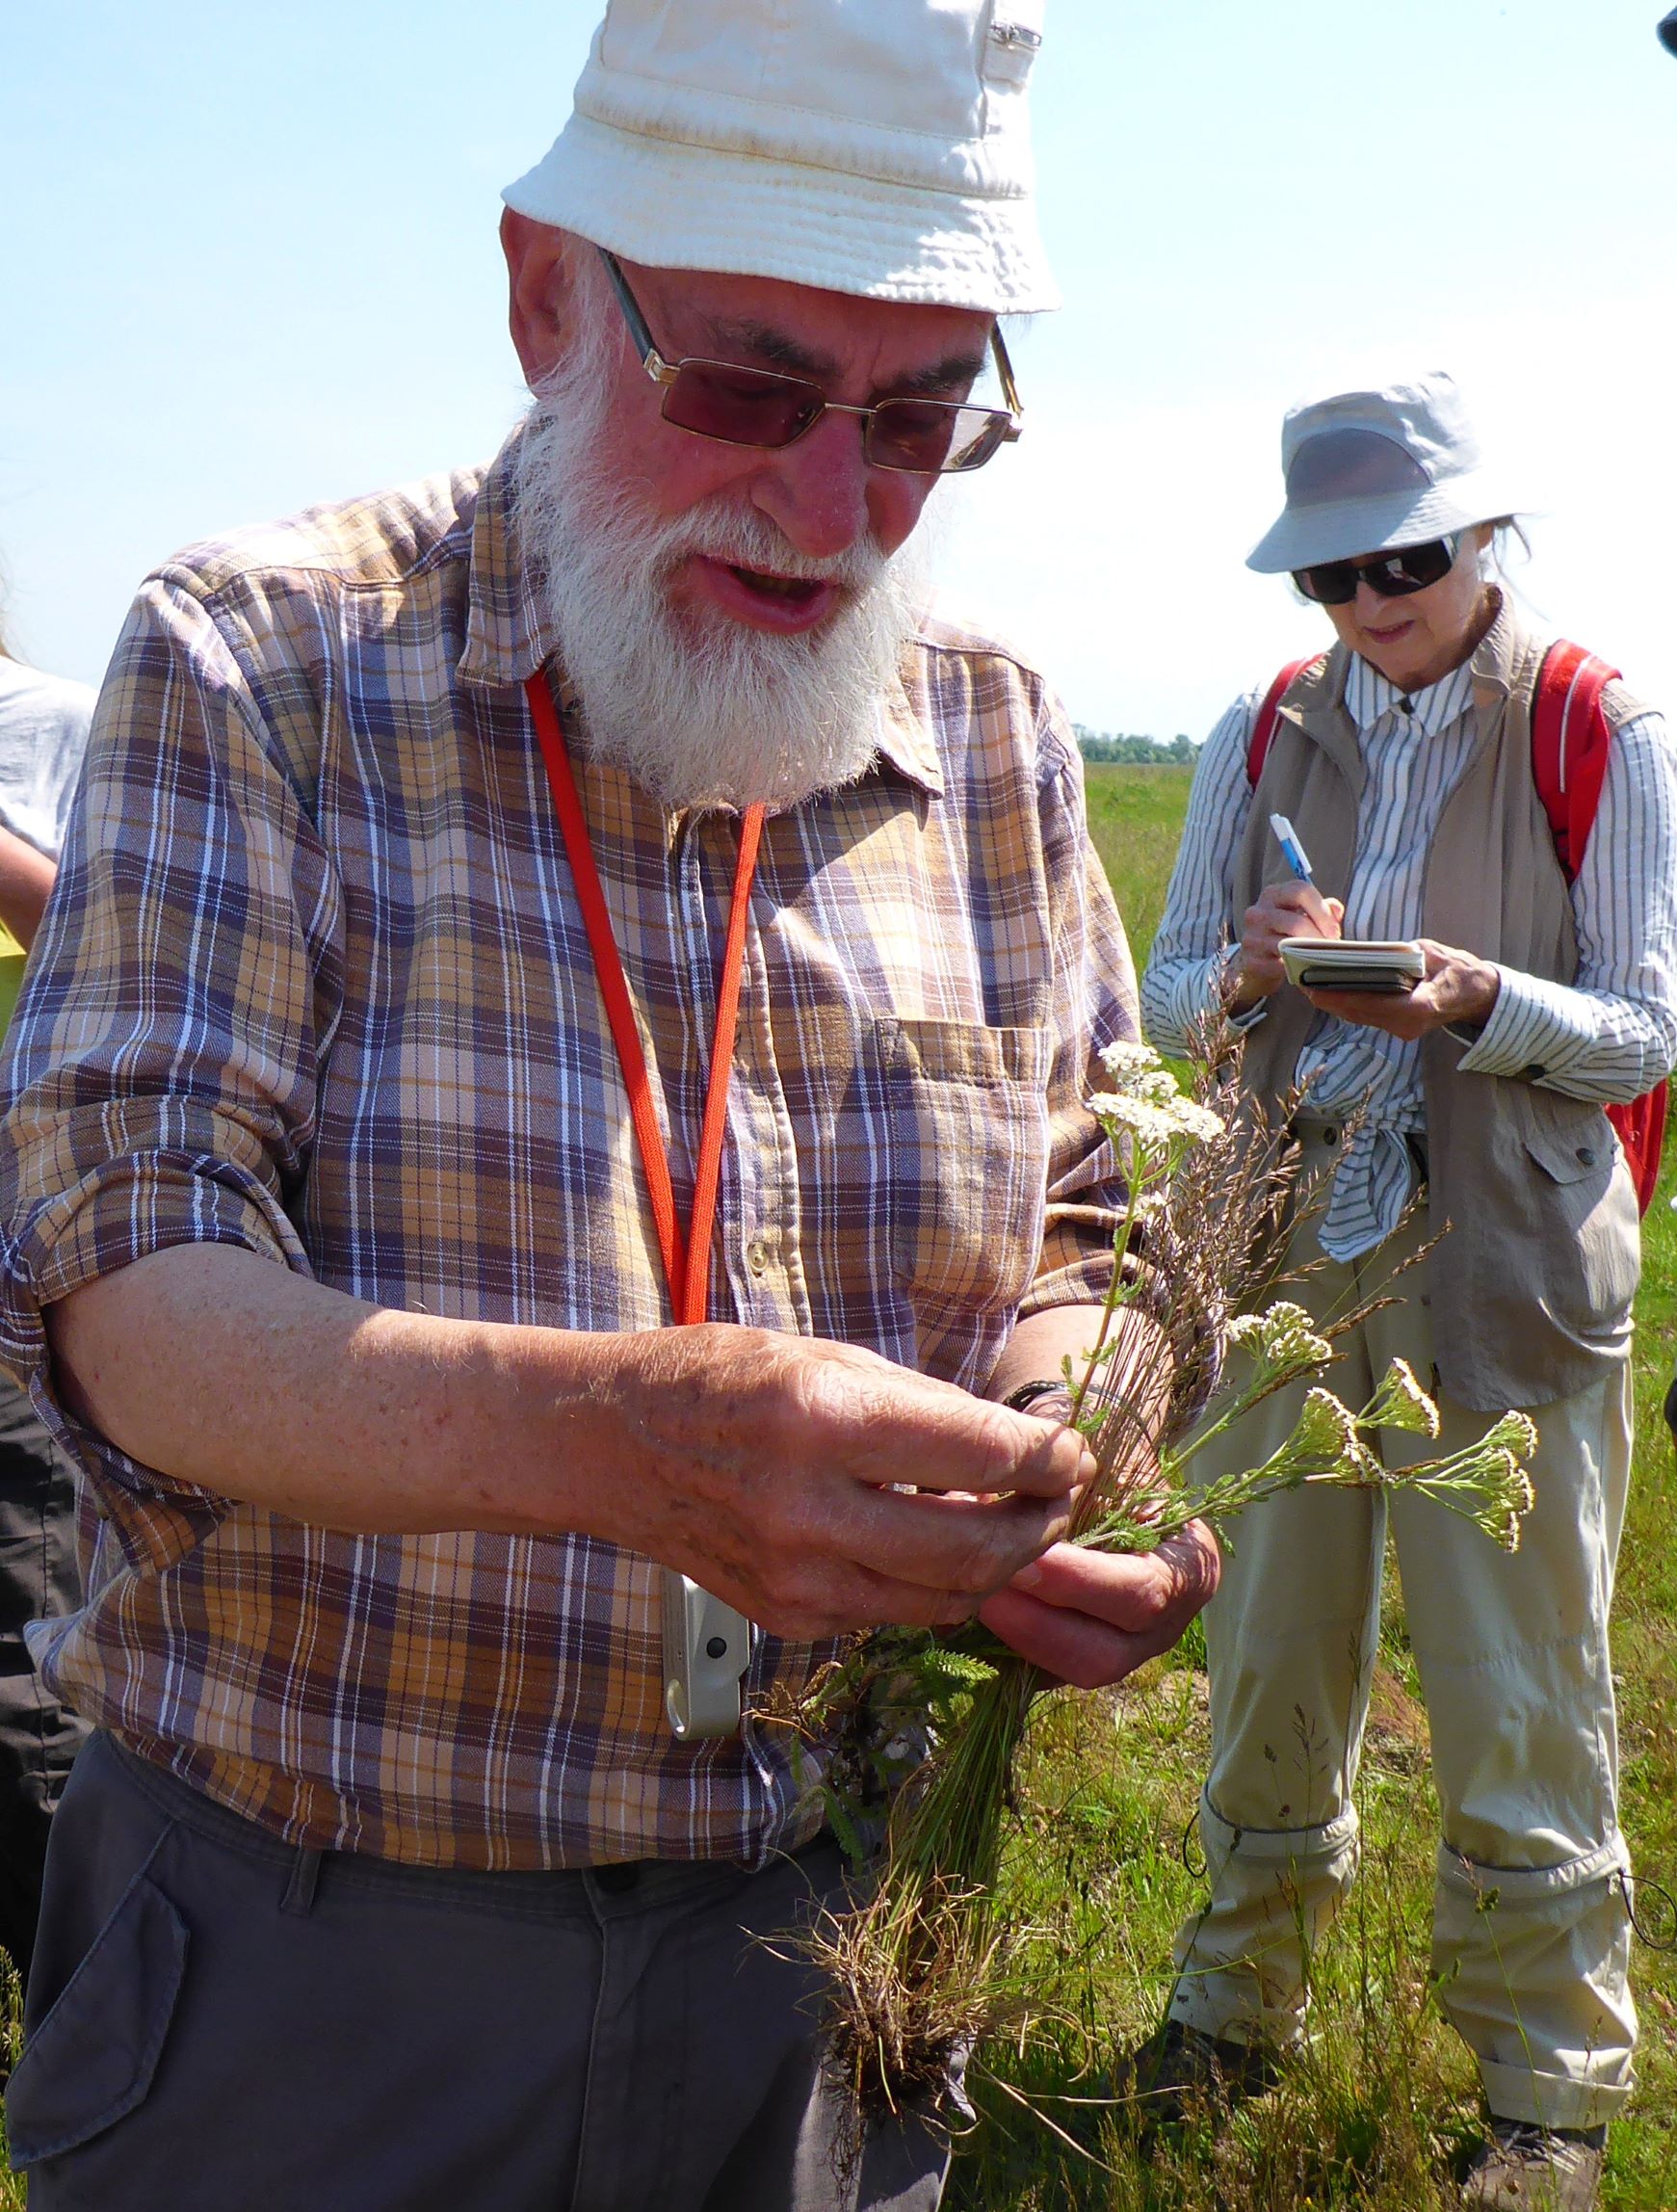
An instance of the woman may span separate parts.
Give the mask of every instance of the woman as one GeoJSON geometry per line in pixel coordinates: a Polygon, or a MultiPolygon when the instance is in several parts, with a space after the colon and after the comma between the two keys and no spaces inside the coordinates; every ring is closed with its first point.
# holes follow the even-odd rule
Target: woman
{"type": "MultiPolygon", "coordinates": [[[[1442,2005],[1478,2058],[1492,2125],[1463,2198],[1474,2206],[1593,2203],[1607,2120],[1630,2092],[1634,2038],[1607,1620],[1629,1463],[1629,1311],[1639,1259],[1636,1198],[1602,1105],[1646,1093],[1677,1059],[1677,774],[1662,721],[1610,684],[1601,704],[1612,739],[1599,810],[1570,887],[1533,775],[1531,715],[1543,649],[1488,575],[1495,534],[1515,504],[1485,468],[1453,380],[1431,373],[1380,391],[1345,392],[1293,411],[1283,429],[1286,511],[1249,559],[1323,606],[1336,642],[1285,690],[1261,767],[1252,741],[1263,687],[1233,706],[1206,745],[1141,1003],[1152,1041],[1169,1051],[1219,1001],[1247,1031],[1245,1081],[1270,1099],[1307,1080],[1297,1130],[1309,1167],[1333,1171],[1324,1210],[1297,1233],[1306,1304],[1345,1311],[1449,1223],[1452,1228],[1405,1298],[1349,1339],[1334,1385],[1353,1406],[1396,1356],[1440,1397],[1444,1441],[1383,1432],[1388,1462],[1468,1442],[1511,1405],[1537,1417],[1536,1506],[1514,1558],[1433,1504],[1395,1492],[1389,1510],[1430,1727],[1443,1823],[1433,1927],[1442,2005]],[[1421,939],[1426,977],[1407,996],[1292,988],[1277,949],[1287,935],[1421,939]],[[1290,873],[1269,824],[1290,816],[1314,872],[1290,873]]],[[[1214,1748],[1200,1818],[1213,1899],[1180,1936],[1173,2010],[1141,2080],[1166,2112],[1193,2086],[1236,2095],[1265,2087],[1302,2024],[1302,1940],[1316,1942],[1355,1872],[1354,1778],[1376,1643],[1386,1509],[1376,1492],[1323,1492],[1278,1499],[1245,1523],[1207,1619],[1214,1748]]],[[[1228,1449],[1249,1465],[1292,1426],[1297,1391],[1257,1409],[1228,1449]]]]}

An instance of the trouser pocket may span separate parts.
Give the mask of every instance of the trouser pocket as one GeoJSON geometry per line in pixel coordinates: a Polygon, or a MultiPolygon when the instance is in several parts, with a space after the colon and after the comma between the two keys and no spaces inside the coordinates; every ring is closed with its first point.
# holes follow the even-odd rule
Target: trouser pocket
{"type": "Polygon", "coordinates": [[[6,2096],[7,2128],[13,2167],[25,2168],[74,2148],[102,2133],[139,2106],[148,2093],[170,2025],[183,1978],[189,1940],[187,1925],[174,1906],[149,1879],[150,1858],[130,1883],[52,2007],[34,2028],[6,2096]]]}

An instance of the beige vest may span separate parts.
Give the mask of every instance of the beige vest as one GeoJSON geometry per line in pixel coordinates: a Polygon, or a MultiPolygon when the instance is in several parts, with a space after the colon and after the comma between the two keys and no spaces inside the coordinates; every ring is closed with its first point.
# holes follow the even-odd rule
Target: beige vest
{"type": "MultiPolygon", "coordinates": [[[[1458,1071],[1466,1047],[1440,1030],[1422,1042],[1432,1230],[1448,1232],[1428,1262],[1424,1295],[1430,1304],[1440,1386],[1454,1402],[1478,1411],[1539,1406],[1581,1389],[1628,1356],[1639,1258],[1638,1210],[1627,1168],[1604,1112],[1526,1081],[1458,1071]]],[[[1565,985],[1576,979],[1577,950],[1570,898],[1531,767],[1531,704],[1543,649],[1505,606],[1472,660],[1477,743],[1442,812],[1425,870],[1421,935],[1565,985]]],[[[1350,873],[1364,774],[1355,725],[1342,702],[1349,653],[1339,645],[1287,690],[1234,871],[1233,914],[1242,915],[1267,883],[1286,876],[1268,825],[1271,811],[1284,812],[1297,825],[1323,893],[1344,897],[1350,873]]],[[[1290,1083],[1315,1012],[1299,992],[1283,987],[1248,1038],[1245,1075],[1255,1093],[1273,1098],[1290,1083]]],[[[1616,683],[1608,688],[1603,706],[1614,729],[1642,710],[1616,683]]]]}

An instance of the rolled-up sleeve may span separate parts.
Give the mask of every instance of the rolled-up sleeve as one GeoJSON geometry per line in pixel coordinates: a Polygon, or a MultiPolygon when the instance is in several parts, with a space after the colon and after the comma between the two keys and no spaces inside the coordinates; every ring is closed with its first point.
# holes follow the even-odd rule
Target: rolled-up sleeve
{"type": "Polygon", "coordinates": [[[338,893],[294,773],[258,704],[241,659],[239,623],[175,570],[152,579],[134,606],[102,691],[58,881],[0,1066],[0,1358],[27,1384],[48,1421],[79,1456],[131,1482],[163,1483],[67,1420],[53,1399],[42,1309],[152,1251],[186,1243],[233,1243],[305,1274],[309,1265],[289,1214],[313,1145],[317,1067],[333,1020],[341,963],[338,893]]]}

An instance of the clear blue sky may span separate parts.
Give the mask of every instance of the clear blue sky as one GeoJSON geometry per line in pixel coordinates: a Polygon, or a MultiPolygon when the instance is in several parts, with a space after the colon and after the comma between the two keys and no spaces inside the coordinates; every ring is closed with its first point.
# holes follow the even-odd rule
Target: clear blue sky
{"type": "MultiPolygon", "coordinates": [[[[1241,566],[1277,501],[1279,413],[1303,388],[1359,378],[1373,365],[1454,367],[1544,513],[1525,590],[1551,620],[1615,658],[1650,698],[1677,705],[1677,66],[1654,40],[1658,0],[1051,0],[1035,100],[1045,230],[1068,305],[1018,336],[1028,436],[951,504],[939,527],[947,591],[1033,645],[1079,719],[1101,727],[1201,734],[1227,698],[1317,637],[1320,618],[1241,566]]],[[[172,11],[123,0],[0,0],[0,204],[7,211],[0,336],[0,546],[17,647],[41,665],[95,681],[137,579],[175,546],[222,528],[487,455],[520,407],[494,234],[500,186],[538,156],[562,123],[596,13],[595,0],[361,0],[172,11]]]]}

